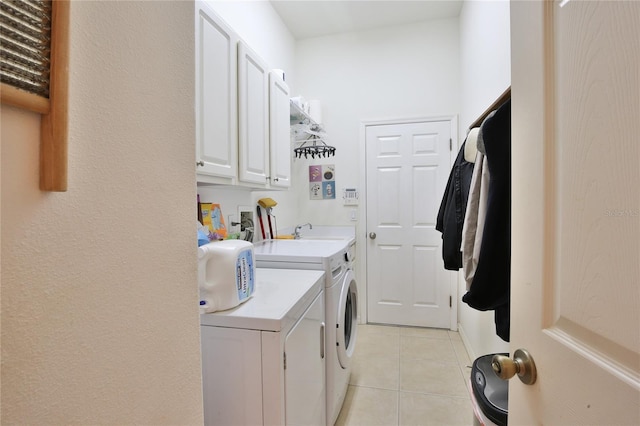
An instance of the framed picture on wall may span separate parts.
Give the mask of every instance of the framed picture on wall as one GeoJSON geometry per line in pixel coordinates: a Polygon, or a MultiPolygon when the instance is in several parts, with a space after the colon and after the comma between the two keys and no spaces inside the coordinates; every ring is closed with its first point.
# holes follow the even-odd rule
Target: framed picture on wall
{"type": "Polygon", "coordinates": [[[335,165],[313,165],[309,167],[309,195],[311,200],[336,199],[335,165]]]}

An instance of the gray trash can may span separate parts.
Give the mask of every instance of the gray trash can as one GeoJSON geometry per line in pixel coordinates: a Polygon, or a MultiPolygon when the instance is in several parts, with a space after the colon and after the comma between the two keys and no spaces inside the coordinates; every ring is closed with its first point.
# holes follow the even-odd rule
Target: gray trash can
{"type": "Polygon", "coordinates": [[[482,419],[476,414],[477,424],[494,424],[500,426],[506,426],[508,414],[508,381],[500,379],[494,372],[491,366],[491,362],[494,355],[502,355],[509,356],[505,353],[502,354],[490,354],[479,357],[473,362],[470,379],[474,402],[477,414],[478,408],[484,416],[482,419]],[[487,422],[488,419],[492,423],[487,422]]]}

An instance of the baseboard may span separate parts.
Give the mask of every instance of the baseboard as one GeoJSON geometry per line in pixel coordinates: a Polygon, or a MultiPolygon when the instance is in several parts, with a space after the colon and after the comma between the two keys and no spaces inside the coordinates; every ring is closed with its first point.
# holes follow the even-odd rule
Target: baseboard
{"type": "Polygon", "coordinates": [[[476,353],[471,349],[471,345],[469,340],[467,336],[464,329],[460,323],[458,323],[458,332],[460,336],[464,346],[471,361],[472,362],[478,357],[476,353]]]}

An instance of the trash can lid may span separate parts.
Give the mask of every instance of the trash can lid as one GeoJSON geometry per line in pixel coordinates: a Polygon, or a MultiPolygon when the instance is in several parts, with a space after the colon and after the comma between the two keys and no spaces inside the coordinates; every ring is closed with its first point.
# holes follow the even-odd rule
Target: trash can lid
{"type": "MultiPolygon", "coordinates": [[[[471,380],[473,393],[483,413],[492,421],[501,426],[507,426],[508,406],[508,381],[500,379],[495,373],[491,366],[492,357],[497,354],[487,354],[476,359],[473,363],[471,373],[471,380]]],[[[508,356],[508,354],[504,353],[500,355],[508,356]]]]}

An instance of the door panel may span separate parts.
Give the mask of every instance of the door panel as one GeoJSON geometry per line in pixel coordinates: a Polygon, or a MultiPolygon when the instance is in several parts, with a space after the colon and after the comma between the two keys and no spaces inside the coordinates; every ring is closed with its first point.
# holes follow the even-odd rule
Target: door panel
{"type": "Polygon", "coordinates": [[[450,309],[449,300],[452,275],[437,262],[441,257],[441,234],[434,229],[439,206],[449,174],[451,153],[450,149],[451,121],[425,122],[366,126],[367,209],[367,233],[375,233],[375,238],[369,238],[367,247],[368,321],[379,323],[450,328],[450,309]]]}
{"type": "Polygon", "coordinates": [[[284,83],[276,73],[272,72],[269,74],[270,82],[270,90],[269,94],[270,110],[270,179],[271,187],[276,187],[287,188],[291,186],[291,160],[292,156],[290,134],[290,102],[289,89],[285,82],[284,83]]]}
{"type": "Polygon", "coordinates": [[[196,15],[196,162],[202,162],[198,169],[198,173],[235,179],[237,172],[237,50],[238,36],[203,2],[197,2],[196,15]]]}
{"type": "Polygon", "coordinates": [[[269,131],[268,68],[266,63],[241,40],[238,44],[238,91],[239,155],[239,177],[240,181],[266,185],[269,173],[269,131]]]}
{"type": "Polygon", "coordinates": [[[326,425],[325,363],[324,318],[324,292],[321,292],[286,337],[285,346],[286,365],[285,372],[285,397],[286,425],[326,425]]]}
{"type": "Polygon", "coordinates": [[[640,131],[640,2],[550,2],[512,2],[512,74],[513,184],[511,349],[527,348],[537,364],[538,382],[528,387],[516,380],[509,387],[509,422],[516,424],[640,424],[640,241],[640,153],[637,135],[640,131]]]}
{"type": "Polygon", "coordinates": [[[202,365],[204,417],[204,425],[259,424],[263,423],[262,365],[260,331],[207,326],[201,326],[202,365]],[[236,384],[231,387],[227,384],[236,384]]]}

